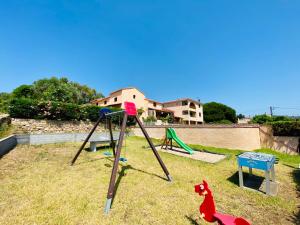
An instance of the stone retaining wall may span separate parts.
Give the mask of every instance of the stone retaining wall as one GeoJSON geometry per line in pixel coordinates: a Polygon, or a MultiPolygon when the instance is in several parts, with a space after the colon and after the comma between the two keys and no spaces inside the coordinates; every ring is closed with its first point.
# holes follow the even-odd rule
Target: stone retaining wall
{"type": "MultiPolygon", "coordinates": [[[[94,122],[84,121],[62,121],[46,120],[24,119],[19,119],[13,118],[12,120],[12,124],[14,127],[15,133],[20,134],[28,133],[33,134],[54,133],[70,133],[89,132],[92,128],[94,126],[94,122]]],[[[104,127],[100,125],[99,125],[95,131],[100,132],[104,131],[104,127]]]]}

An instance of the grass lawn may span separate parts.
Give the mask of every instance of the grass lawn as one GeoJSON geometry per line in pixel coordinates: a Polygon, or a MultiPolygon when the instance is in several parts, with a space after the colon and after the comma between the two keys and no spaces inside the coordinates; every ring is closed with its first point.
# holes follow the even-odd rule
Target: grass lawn
{"type": "MultiPolygon", "coordinates": [[[[224,149],[218,149],[206,148],[206,150],[231,154],[231,156],[217,164],[210,164],[161,152],[159,152],[174,180],[171,184],[164,179],[164,174],[150,149],[142,147],[147,145],[144,139],[131,136],[126,142],[126,156],[129,160],[127,164],[122,163],[119,167],[119,175],[117,179],[117,192],[109,215],[103,215],[104,207],[113,160],[103,155],[103,150],[93,153],[83,151],[73,168],[69,164],[80,144],[53,144],[36,146],[20,145],[0,160],[0,224],[72,224],[76,225],[83,224],[161,224],[207,224],[197,219],[199,215],[198,208],[202,201],[201,197],[194,193],[194,185],[206,178],[213,192],[218,210],[226,213],[244,217],[254,224],[296,224],[300,217],[299,212],[300,199],[299,192],[299,171],[292,166],[298,163],[289,157],[282,158],[276,168],[276,175],[279,182],[279,192],[277,197],[270,197],[254,191],[238,188],[237,166],[234,154],[239,151],[231,151],[224,149]]],[[[263,175],[260,171],[253,170],[256,175],[263,175]]]]}

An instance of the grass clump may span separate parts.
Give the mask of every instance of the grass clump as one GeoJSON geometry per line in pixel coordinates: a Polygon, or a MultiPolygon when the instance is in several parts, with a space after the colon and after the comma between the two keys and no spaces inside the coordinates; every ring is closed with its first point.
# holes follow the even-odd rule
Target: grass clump
{"type": "Polygon", "coordinates": [[[0,125],[0,139],[8,136],[12,134],[13,132],[13,127],[12,125],[4,124],[6,123],[0,125]]]}

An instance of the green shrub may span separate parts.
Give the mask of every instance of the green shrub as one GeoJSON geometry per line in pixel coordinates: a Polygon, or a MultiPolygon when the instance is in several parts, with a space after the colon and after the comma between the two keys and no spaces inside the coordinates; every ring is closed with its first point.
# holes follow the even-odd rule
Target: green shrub
{"type": "Polygon", "coordinates": [[[8,111],[9,103],[11,99],[11,94],[9,93],[1,92],[0,95],[0,112],[5,113],[9,112],[8,111]]]}
{"type": "Polygon", "coordinates": [[[268,123],[266,123],[271,125],[273,130],[273,135],[278,136],[300,136],[300,122],[298,121],[277,121],[268,123]]]}
{"type": "Polygon", "coordinates": [[[86,120],[88,119],[92,121],[96,121],[99,117],[99,110],[102,108],[96,105],[81,105],[80,110],[81,114],[80,112],[80,119],[82,120],[86,120]]]}
{"type": "Polygon", "coordinates": [[[59,106],[61,106],[61,112],[60,119],[63,120],[79,120],[80,118],[80,109],[79,105],[70,103],[63,103],[59,106]]]}
{"type": "Polygon", "coordinates": [[[24,85],[26,84],[22,85],[18,87],[13,90],[12,94],[14,98],[33,98],[34,96],[34,90],[32,85],[24,85]]]}
{"type": "Polygon", "coordinates": [[[173,123],[174,119],[173,117],[174,116],[168,115],[164,117],[160,117],[160,121],[161,119],[162,123],[167,123],[165,122],[172,123],[173,123]]]}
{"type": "Polygon", "coordinates": [[[260,115],[258,115],[254,116],[251,120],[251,123],[255,123],[262,124],[278,121],[293,121],[295,120],[286,116],[272,116],[264,114],[260,115]]]}
{"type": "Polygon", "coordinates": [[[33,100],[34,99],[20,98],[16,98],[18,99],[13,99],[10,103],[9,110],[9,114],[11,117],[18,118],[36,118],[38,115],[37,105],[38,105],[37,101],[33,100]]]}
{"type": "Polygon", "coordinates": [[[138,109],[137,108],[137,113],[139,117],[146,111],[143,109],[143,107],[142,107],[138,109]]]}
{"type": "MultiPolygon", "coordinates": [[[[55,120],[87,120],[96,121],[99,116],[99,111],[102,107],[94,105],[80,105],[69,103],[58,102],[52,101],[41,101],[39,102],[35,100],[26,98],[17,98],[10,101],[9,112],[10,116],[14,118],[44,119],[55,120]]],[[[112,118],[112,123],[119,124],[122,120],[122,115],[117,115],[112,118]]],[[[119,108],[109,108],[113,111],[119,111],[119,108]]]]}
{"type": "Polygon", "coordinates": [[[217,121],[216,120],[215,124],[233,124],[231,121],[224,119],[223,120],[217,121]]]}
{"type": "MultiPolygon", "coordinates": [[[[85,105],[81,105],[80,108],[80,119],[83,120],[87,120],[96,121],[99,117],[99,112],[103,107],[98,106],[96,105],[89,104],[85,105]]],[[[118,123],[121,121],[123,117],[121,116],[122,118],[120,118],[121,113],[120,115],[112,116],[112,122],[114,123],[118,123]]],[[[108,108],[113,112],[122,110],[119,108],[107,107],[105,108],[108,108]]]]}
{"type": "Polygon", "coordinates": [[[12,126],[7,124],[0,124],[0,139],[8,136],[11,134],[12,126]]]}
{"type": "Polygon", "coordinates": [[[157,121],[156,117],[152,116],[148,116],[147,118],[143,118],[143,121],[146,122],[156,122],[157,121]]]}

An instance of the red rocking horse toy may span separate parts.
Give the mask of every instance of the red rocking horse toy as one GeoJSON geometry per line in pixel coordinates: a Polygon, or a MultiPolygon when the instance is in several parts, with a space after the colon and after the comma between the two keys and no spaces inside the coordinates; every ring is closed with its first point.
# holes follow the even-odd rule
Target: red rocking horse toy
{"type": "Polygon", "coordinates": [[[250,223],[244,219],[242,218],[224,214],[217,212],[215,208],[215,204],[212,193],[208,186],[207,182],[203,180],[202,184],[195,185],[195,192],[200,194],[198,195],[203,196],[204,196],[204,200],[200,206],[199,210],[201,218],[207,221],[208,222],[218,222],[219,225],[250,225],[250,223]]]}

